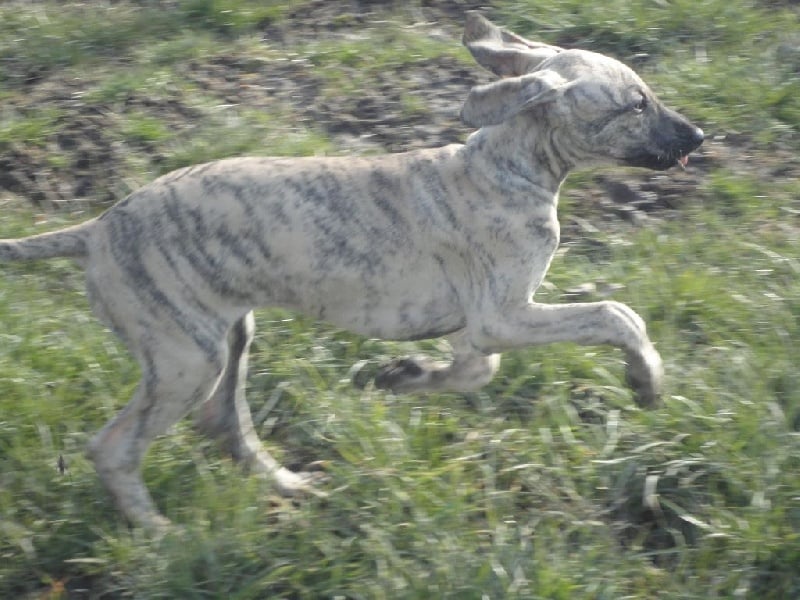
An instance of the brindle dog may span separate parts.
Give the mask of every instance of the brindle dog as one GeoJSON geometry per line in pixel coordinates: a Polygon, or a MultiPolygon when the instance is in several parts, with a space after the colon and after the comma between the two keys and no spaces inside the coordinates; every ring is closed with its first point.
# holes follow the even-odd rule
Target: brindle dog
{"type": "Polygon", "coordinates": [[[640,317],[629,306],[613,301],[545,306],[532,300],[559,243],[558,190],[571,169],[605,163],[663,169],[685,164],[687,155],[703,142],[703,131],[664,105],[632,70],[608,56],[532,42],[500,29],[475,12],[468,15],[463,41],[476,60],[501,78],[469,92],[461,113],[464,122],[478,128],[463,144],[370,158],[233,158],[178,170],[153,181],[93,220],[57,232],[0,242],[0,260],[24,260],[68,256],[83,262],[92,310],[119,335],[141,366],[142,380],[128,406],[95,436],[88,451],[102,480],[126,517],[145,527],[158,528],[168,522],[157,510],[140,476],[141,460],[153,439],[195,408],[198,428],[222,441],[235,458],[273,479],[281,493],[292,494],[309,487],[307,476],[282,468],[264,449],[255,432],[244,394],[248,350],[253,334],[253,307],[282,306],[370,337],[404,340],[447,336],[453,347],[453,362],[441,363],[422,358],[397,360],[380,371],[375,384],[400,392],[472,390],[488,382],[499,365],[499,352],[562,340],[586,345],[611,344],[626,355],[628,379],[640,404],[649,406],[658,398],[663,366],[640,317]]]}

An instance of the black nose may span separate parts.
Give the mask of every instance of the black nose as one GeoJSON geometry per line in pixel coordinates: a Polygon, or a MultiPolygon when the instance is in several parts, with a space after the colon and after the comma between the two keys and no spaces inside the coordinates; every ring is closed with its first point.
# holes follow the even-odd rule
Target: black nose
{"type": "Polygon", "coordinates": [[[695,127],[693,133],[692,131],[691,140],[692,144],[696,147],[700,145],[704,140],[704,133],[702,129],[698,127],[695,127]]]}

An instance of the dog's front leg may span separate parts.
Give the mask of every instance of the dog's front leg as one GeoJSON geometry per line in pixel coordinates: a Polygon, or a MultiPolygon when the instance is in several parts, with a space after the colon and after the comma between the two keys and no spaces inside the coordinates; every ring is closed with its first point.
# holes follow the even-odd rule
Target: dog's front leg
{"type": "Polygon", "coordinates": [[[628,382],[636,394],[637,403],[642,406],[650,406],[657,402],[664,373],[661,358],[648,337],[643,319],[627,305],[612,301],[604,302],[549,305],[532,302],[519,306],[490,311],[481,311],[480,316],[467,326],[472,346],[485,353],[496,352],[529,346],[558,342],[571,342],[583,345],[610,345],[620,348],[626,353],[628,382]]]}
{"type": "Polygon", "coordinates": [[[374,379],[376,387],[400,393],[431,392],[467,392],[476,390],[490,381],[500,365],[500,355],[495,353],[486,354],[478,351],[472,346],[464,329],[446,338],[452,347],[453,358],[450,362],[438,361],[425,357],[411,357],[396,359],[382,367],[374,379]]]}

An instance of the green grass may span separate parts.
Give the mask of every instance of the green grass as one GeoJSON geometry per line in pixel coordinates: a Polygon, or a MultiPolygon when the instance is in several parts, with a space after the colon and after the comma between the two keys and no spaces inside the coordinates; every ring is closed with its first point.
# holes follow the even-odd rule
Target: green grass
{"type": "Polygon", "coordinates": [[[163,172],[224,157],[248,154],[269,154],[285,156],[323,154],[331,148],[329,140],[311,128],[299,128],[289,121],[286,115],[279,112],[268,114],[250,110],[239,110],[235,107],[222,107],[211,118],[185,136],[176,136],[168,146],[169,154],[159,168],[163,172]]]}
{"type": "Polygon", "coordinates": [[[7,113],[0,118],[0,148],[7,148],[20,143],[35,143],[42,144],[45,139],[56,130],[56,124],[62,112],[55,108],[38,111],[34,114],[25,115],[13,112],[7,113]]]}
{"type": "Polygon", "coordinates": [[[7,67],[0,76],[0,82],[14,81],[16,77],[82,64],[97,66],[111,60],[123,58],[136,50],[169,38],[189,38],[210,33],[229,40],[277,19],[296,2],[262,2],[255,0],[185,0],[175,3],[156,2],[84,3],[73,2],[63,3],[44,0],[33,2],[11,1],[0,9],[0,57],[7,67]]]}
{"type": "MultiPolygon", "coordinates": [[[[67,261],[2,265],[0,293],[0,597],[7,598],[561,598],[749,598],[780,599],[800,596],[800,382],[796,349],[800,343],[800,222],[796,183],[771,177],[798,148],[797,9],[786,2],[589,2],[497,2],[496,18],[527,37],[606,51],[632,60],[663,97],[697,119],[710,135],[741,138],[739,163],[716,160],[680,208],[642,227],[607,221],[564,244],[540,293],[541,301],[564,301],[564,291],[589,281],[621,284],[614,296],[642,313],[666,363],[665,405],[649,412],[636,408],[624,381],[623,357],[615,350],[561,345],[508,353],[494,382],[475,394],[398,397],[352,387],[347,380],[352,364],[413,352],[442,353],[437,341],[398,345],[359,338],[280,310],[259,311],[248,394],[259,431],[274,454],[294,468],[318,459],[330,463],[329,498],[293,503],[275,497],[267,484],[242,472],[185,422],[155,444],[148,455],[144,474],[159,506],[181,529],[155,542],[123,523],[82,452],[91,435],[123,406],[137,382],[138,369],[122,348],[89,314],[79,269],[67,261]]],[[[55,100],[40,111],[23,110],[27,77],[81,80],[81,102],[109,117],[107,135],[126,148],[128,179],[143,183],[161,172],[219,157],[247,153],[299,155],[341,151],[314,122],[297,122],[291,106],[262,97],[258,106],[235,105],[196,76],[196,69],[233,56],[248,74],[277,58],[309,61],[324,97],[359,96],[374,74],[439,58],[466,60],[464,50],[427,36],[413,7],[358,30],[355,38],[303,40],[292,53],[260,42],[260,27],[283,19],[302,3],[192,0],[179,2],[7,3],[0,7],[0,148],[34,148],[59,169],[69,166],[55,142],[66,113],[55,100]],[[195,113],[178,128],[169,113],[177,106],[195,113]]],[[[82,220],[87,214],[38,215],[20,199],[1,198],[0,229],[3,237],[20,236],[82,220]]],[[[594,214],[584,192],[593,185],[591,173],[574,176],[563,193],[562,216],[594,214]]],[[[411,118],[425,111],[424,97],[403,90],[400,109],[411,118]]]]}

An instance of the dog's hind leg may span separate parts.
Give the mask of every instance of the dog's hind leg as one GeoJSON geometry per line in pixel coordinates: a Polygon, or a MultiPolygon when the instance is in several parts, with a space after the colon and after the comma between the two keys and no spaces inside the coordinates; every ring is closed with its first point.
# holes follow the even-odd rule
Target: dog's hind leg
{"type": "Polygon", "coordinates": [[[477,390],[491,380],[499,367],[501,354],[487,354],[481,353],[472,347],[462,331],[447,338],[453,350],[453,358],[451,362],[435,361],[425,357],[400,358],[390,362],[381,368],[375,378],[375,386],[380,389],[386,389],[400,393],[433,392],[467,392],[477,390]]]}
{"type": "Polygon", "coordinates": [[[264,448],[256,432],[245,396],[245,387],[249,349],[254,335],[254,319],[252,311],[235,323],[228,334],[228,362],[219,384],[214,392],[195,412],[194,421],[198,430],[218,440],[230,455],[251,471],[262,474],[272,479],[278,491],[284,495],[291,496],[308,490],[311,476],[304,473],[295,473],[281,466],[264,448]]]}
{"type": "Polygon", "coordinates": [[[141,366],[142,378],[130,403],[97,434],[89,444],[88,454],[93,461],[100,478],[125,516],[136,524],[152,530],[162,529],[170,522],[159,513],[143,481],[140,470],[142,460],[153,439],[164,433],[195,406],[210,396],[216,386],[225,367],[227,348],[221,343],[215,352],[209,344],[192,343],[190,336],[175,336],[175,332],[148,329],[140,338],[126,331],[126,340],[146,339],[146,348],[133,348],[141,366]]]}

